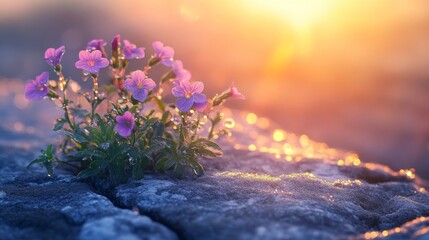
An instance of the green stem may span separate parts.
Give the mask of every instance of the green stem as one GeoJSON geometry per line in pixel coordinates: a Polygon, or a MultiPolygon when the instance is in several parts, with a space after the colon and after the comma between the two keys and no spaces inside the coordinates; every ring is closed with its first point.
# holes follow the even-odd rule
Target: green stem
{"type": "Polygon", "coordinates": [[[71,129],[75,129],[75,125],[71,119],[71,115],[68,104],[67,93],[67,83],[61,70],[59,71],[57,71],[59,78],[59,89],[62,91],[63,95],[63,100],[60,99],[61,102],[65,111],[65,119],[69,125],[71,129]]]}
{"type": "Polygon", "coordinates": [[[215,125],[214,121],[211,119],[209,119],[211,123],[211,126],[209,131],[208,138],[209,140],[212,139],[214,134],[213,135],[215,125]]]}
{"type": "Polygon", "coordinates": [[[98,84],[97,74],[94,74],[92,73],[90,74],[93,80],[93,94],[94,96],[93,100],[91,104],[91,110],[90,121],[92,122],[94,118],[96,108],[98,104],[97,102],[98,102],[99,87],[98,84]]]}

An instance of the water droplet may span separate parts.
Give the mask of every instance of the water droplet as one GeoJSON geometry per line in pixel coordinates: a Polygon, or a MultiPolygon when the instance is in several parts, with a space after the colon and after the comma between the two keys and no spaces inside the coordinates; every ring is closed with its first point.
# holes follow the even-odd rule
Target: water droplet
{"type": "Polygon", "coordinates": [[[83,161],[85,161],[89,159],[87,157],[83,157],[82,160],[83,161]]]}
{"type": "Polygon", "coordinates": [[[89,72],[87,71],[83,71],[83,75],[86,76],[90,75],[89,74],[89,72]]]}
{"type": "Polygon", "coordinates": [[[128,157],[130,158],[128,160],[131,165],[135,165],[137,161],[135,161],[137,160],[132,157],[128,157]]]}
{"type": "Polygon", "coordinates": [[[89,134],[89,131],[86,129],[83,130],[85,134],[89,134]]]}
{"type": "Polygon", "coordinates": [[[107,150],[109,148],[110,144],[111,143],[106,142],[104,144],[103,142],[100,146],[105,150],[107,150]]]}
{"type": "Polygon", "coordinates": [[[182,121],[181,117],[180,117],[176,115],[176,116],[173,117],[172,121],[175,125],[179,125],[182,121]]]}

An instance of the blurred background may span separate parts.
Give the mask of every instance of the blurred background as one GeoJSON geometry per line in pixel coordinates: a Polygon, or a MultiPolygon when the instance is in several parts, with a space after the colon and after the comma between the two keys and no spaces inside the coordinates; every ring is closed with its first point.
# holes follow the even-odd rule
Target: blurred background
{"type": "MultiPolygon", "coordinates": [[[[9,84],[26,81],[49,69],[43,59],[45,48],[66,45],[66,54],[63,59],[64,74],[78,80],[82,77],[74,67],[79,52],[92,38],[102,38],[110,43],[114,35],[118,34],[140,46],[145,46],[147,57],[151,52],[151,42],[158,40],[175,49],[175,58],[183,60],[186,69],[191,71],[194,80],[203,81],[209,96],[221,91],[233,81],[243,94],[247,96],[247,100],[230,102],[232,108],[246,110],[271,119],[287,131],[306,135],[315,140],[326,143],[332,147],[352,150],[358,153],[363,161],[385,163],[394,169],[405,168],[415,168],[418,175],[429,178],[429,2],[425,0],[219,0],[146,0],[98,1],[16,0],[12,1],[0,0],[0,80],[9,84]]],[[[30,104],[14,101],[19,109],[30,108],[30,104]]],[[[0,115],[3,121],[13,114],[2,111],[0,115]]],[[[147,62],[133,63],[140,68],[147,62]]],[[[30,117],[26,114],[20,113],[23,118],[30,117]]]]}

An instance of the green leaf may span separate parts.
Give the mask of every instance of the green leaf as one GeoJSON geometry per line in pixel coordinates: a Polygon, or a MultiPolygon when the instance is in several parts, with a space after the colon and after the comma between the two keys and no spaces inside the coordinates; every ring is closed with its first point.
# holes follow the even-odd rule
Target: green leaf
{"type": "Polygon", "coordinates": [[[87,118],[85,117],[89,116],[89,112],[86,109],[76,108],[70,108],[70,110],[73,116],[75,116],[81,118],[87,118]]]}
{"type": "Polygon", "coordinates": [[[161,111],[164,112],[165,110],[165,106],[162,100],[157,97],[154,97],[154,99],[155,99],[158,106],[161,111]]]}
{"type": "Polygon", "coordinates": [[[165,162],[169,159],[166,157],[164,157],[160,159],[156,162],[154,167],[156,171],[161,172],[165,171],[164,170],[164,168],[165,162]]]}
{"type": "Polygon", "coordinates": [[[53,129],[53,131],[57,131],[61,129],[62,129],[62,128],[67,121],[66,120],[61,118],[57,118],[57,121],[53,129]]]}
{"type": "Polygon", "coordinates": [[[195,153],[199,156],[211,158],[214,158],[222,156],[222,153],[218,151],[214,151],[209,149],[203,149],[205,148],[201,149],[195,150],[195,153]]]}
{"type": "Polygon", "coordinates": [[[185,169],[185,167],[179,163],[177,164],[176,164],[174,168],[174,172],[177,177],[182,177],[185,169]]]}
{"type": "Polygon", "coordinates": [[[166,123],[168,119],[171,115],[170,111],[164,111],[164,113],[163,113],[161,121],[164,123],[166,123]]]}
{"type": "Polygon", "coordinates": [[[84,129],[89,133],[87,138],[98,144],[98,145],[104,142],[104,139],[103,132],[98,129],[94,127],[88,126],[87,125],[84,129]]]}
{"type": "Polygon", "coordinates": [[[166,160],[163,167],[164,171],[166,171],[172,167],[179,162],[172,158],[168,158],[170,159],[166,160]]]}
{"type": "Polygon", "coordinates": [[[121,164],[110,164],[108,168],[109,170],[109,178],[114,186],[127,182],[128,178],[128,177],[125,172],[124,166],[121,166],[121,164]]]}
{"type": "Polygon", "coordinates": [[[219,151],[223,151],[222,150],[219,145],[214,142],[209,140],[206,138],[199,138],[190,144],[190,146],[191,148],[196,147],[205,147],[214,149],[219,151]]]}
{"type": "Polygon", "coordinates": [[[114,110],[115,110],[118,115],[123,115],[124,112],[119,105],[118,107],[117,105],[112,103],[112,106],[114,110]]]}
{"type": "Polygon", "coordinates": [[[138,105],[134,105],[128,110],[133,113],[134,113],[138,110],[140,106],[138,105]]]}
{"type": "Polygon", "coordinates": [[[96,176],[99,172],[100,174],[101,168],[88,168],[78,173],[77,178],[81,180],[84,179],[95,176],[95,174],[96,176]]]}
{"type": "Polygon", "coordinates": [[[144,174],[144,167],[141,159],[140,158],[132,168],[132,176],[133,178],[138,180],[143,178],[144,174]]]}
{"type": "Polygon", "coordinates": [[[49,176],[52,176],[53,174],[53,169],[52,162],[48,161],[44,161],[43,164],[47,171],[49,176]]]}
{"type": "Polygon", "coordinates": [[[43,152],[47,159],[48,160],[52,159],[53,157],[53,145],[51,144],[50,143],[45,151],[43,151],[43,152]]]}
{"type": "Polygon", "coordinates": [[[162,136],[164,132],[165,126],[162,122],[156,122],[153,127],[154,131],[153,135],[154,137],[158,137],[162,136]]]}
{"type": "Polygon", "coordinates": [[[38,157],[32,161],[27,165],[27,169],[28,168],[32,165],[36,163],[41,163],[47,160],[46,159],[44,156],[40,156],[38,157]]]}
{"type": "Polygon", "coordinates": [[[202,165],[197,161],[194,159],[190,159],[189,162],[192,169],[194,173],[198,176],[202,176],[204,173],[204,169],[202,165]]]}
{"type": "Polygon", "coordinates": [[[64,131],[64,134],[69,137],[75,141],[79,143],[87,143],[88,141],[88,140],[85,135],[81,132],[76,131],[72,132],[68,131],[64,131]]]}

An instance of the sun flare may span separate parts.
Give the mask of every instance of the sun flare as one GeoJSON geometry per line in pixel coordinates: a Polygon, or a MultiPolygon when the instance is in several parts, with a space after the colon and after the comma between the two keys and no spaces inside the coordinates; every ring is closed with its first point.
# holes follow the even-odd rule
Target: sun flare
{"type": "Polygon", "coordinates": [[[252,9],[252,10],[261,12],[272,15],[273,14],[281,18],[297,30],[301,30],[310,26],[318,21],[328,14],[329,10],[333,7],[335,1],[331,0],[245,0],[244,4],[252,9]]]}

